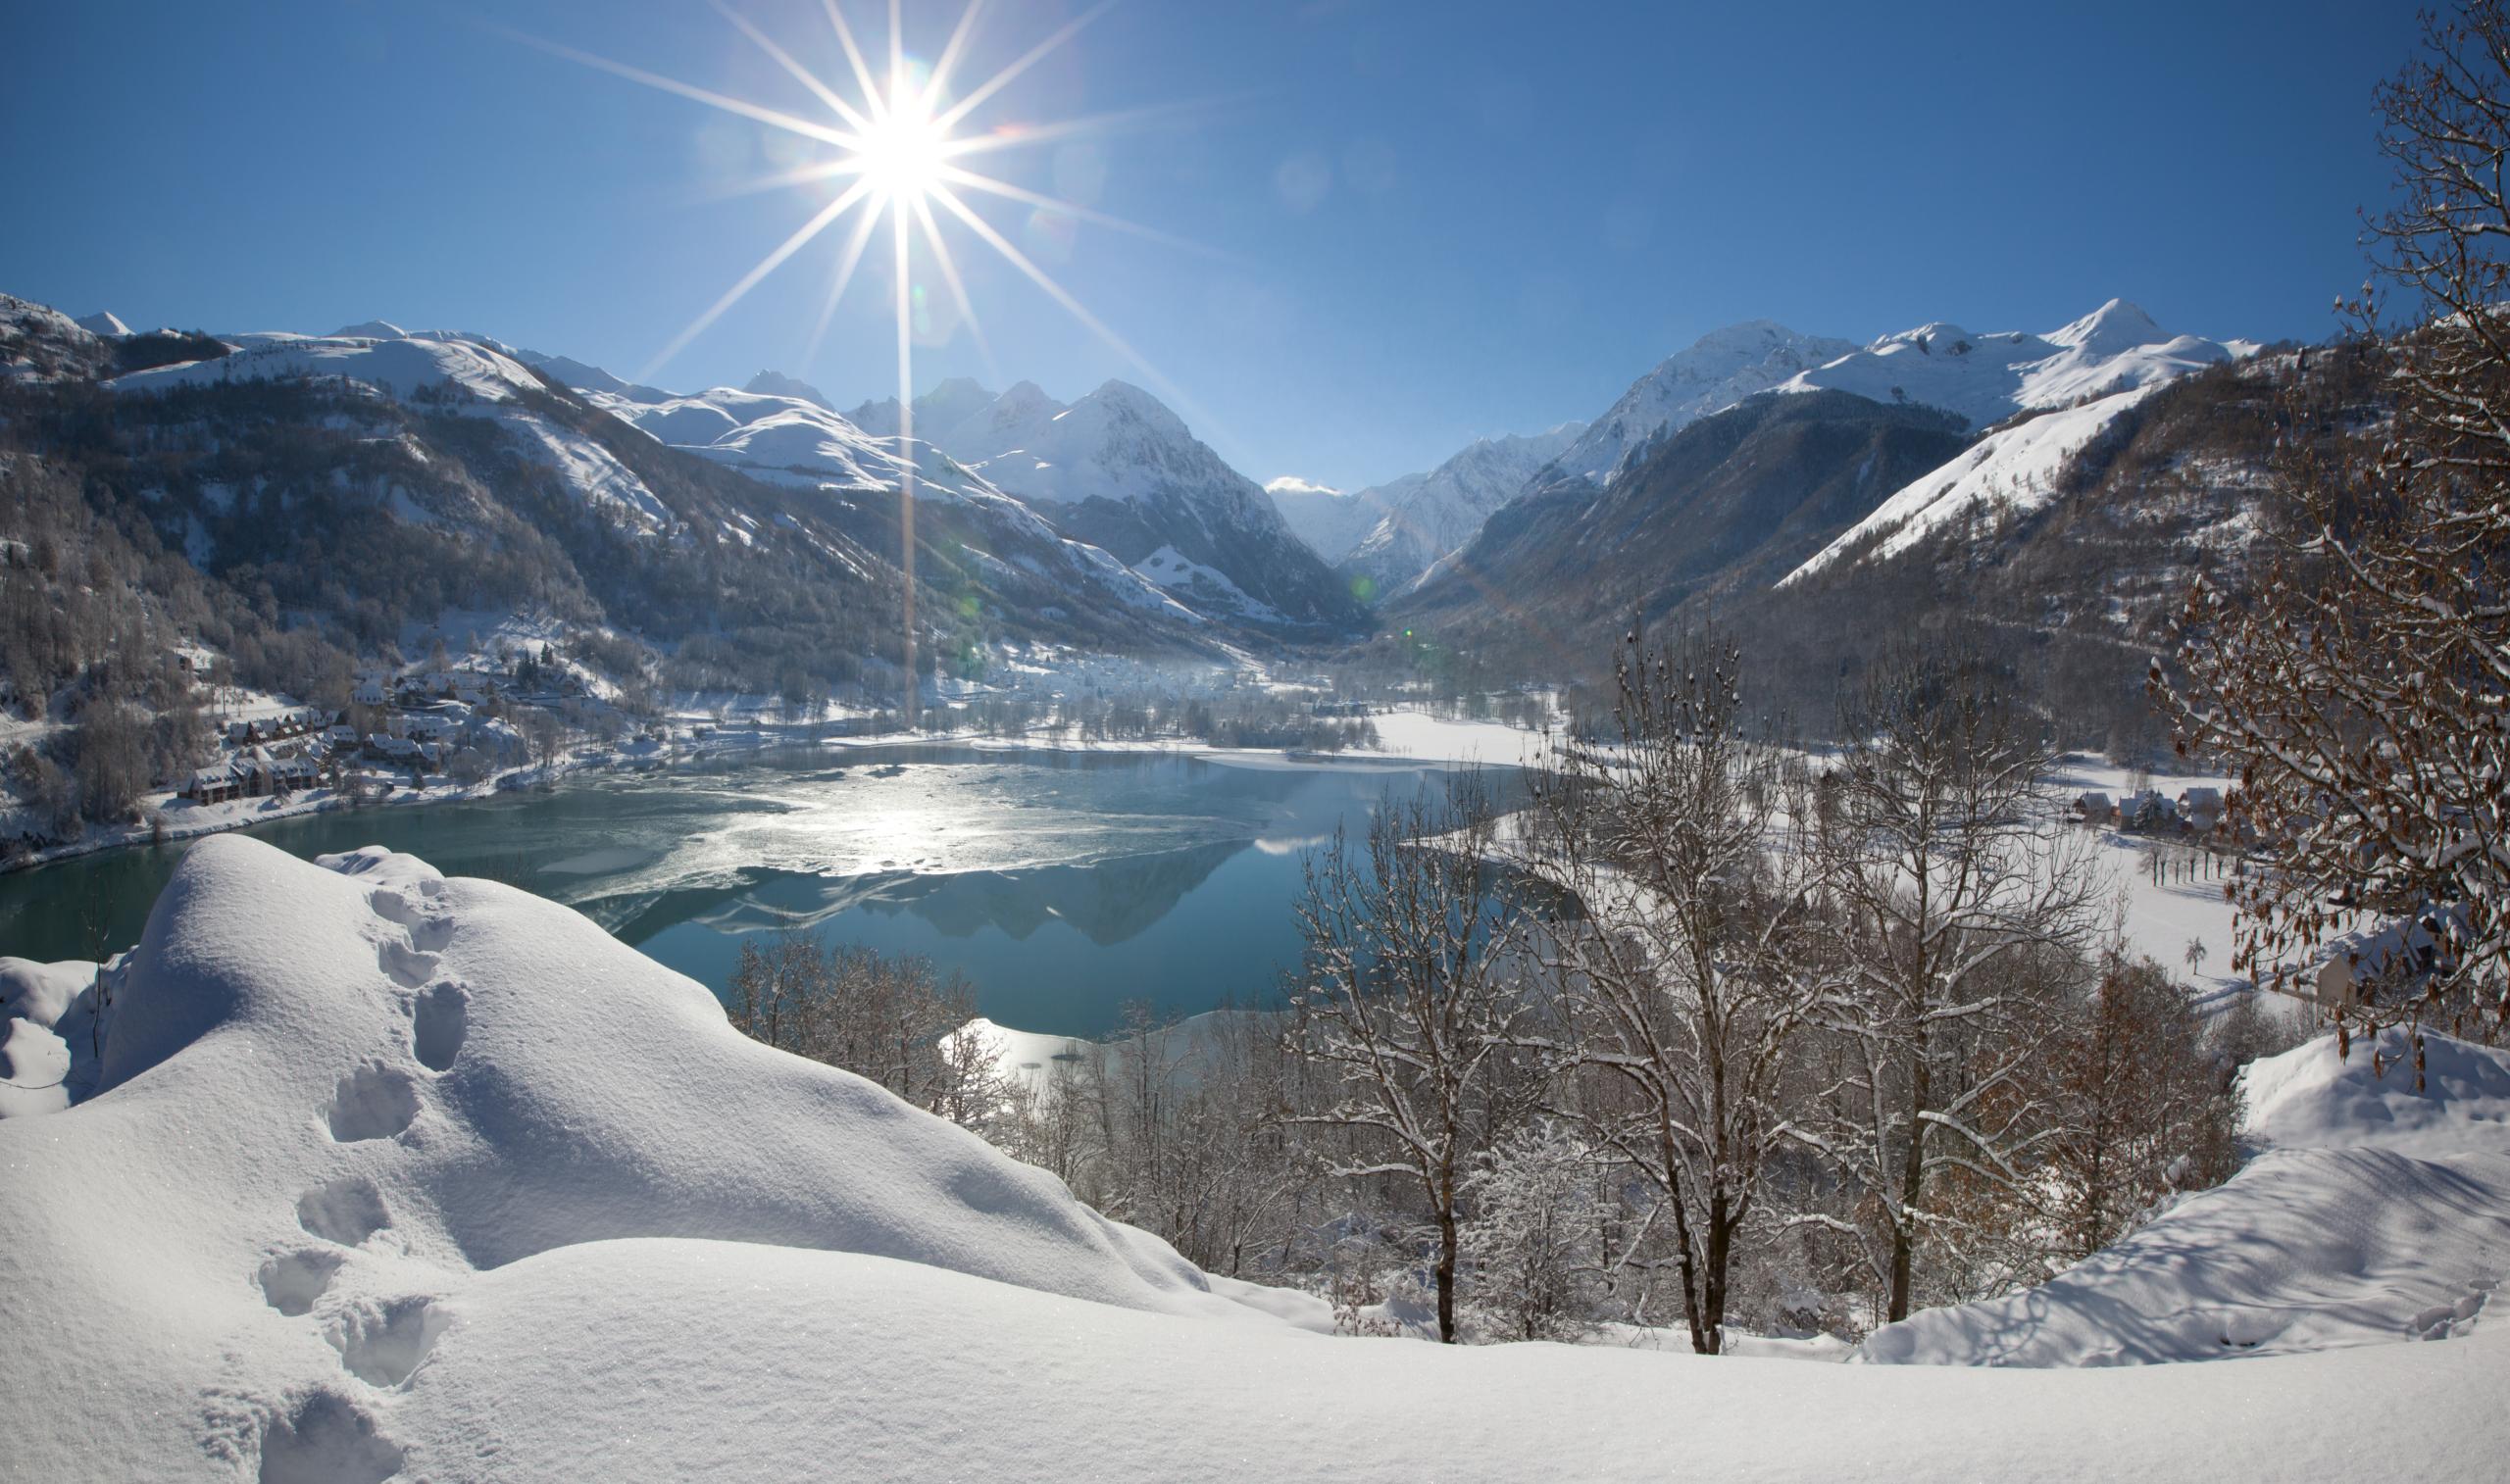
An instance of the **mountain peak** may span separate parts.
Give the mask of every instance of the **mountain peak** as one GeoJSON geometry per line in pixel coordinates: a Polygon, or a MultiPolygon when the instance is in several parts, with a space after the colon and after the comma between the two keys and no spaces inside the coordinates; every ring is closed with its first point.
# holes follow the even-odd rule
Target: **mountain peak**
{"type": "Polygon", "coordinates": [[[127,324],[109,311],[100,311],[77,319],[73,322],[101,338],[116,339],[127,337],[132,333],[127,324]]]}
{"type": "Polygon", "coordinates": [[[773,370],[760,370],[742,389],[750,394],[784,397],[808,402],[831,411],[833,407],[822,392],[810,384],[773,370]]]}
{"type": "Polygon", "coordinates": [[[2163,343],[2172,338],[2139,306],[2120,298],[2111,298],[2095,311],[2045,336],[2051,343],[2109,354],[2138,346],[2163,343]]]}
{"type": "Polygon", "coordinates": [[[1093,404],[1110,412],[1124,415],[1166,436],[1190,439],[1189,429],[1180,417],[1161,400],[1144,389],[1120,379],[1110,378],[1075,406],[1093,404]]]}
{"type": "Polygon", "coordinates": [[[386,321],[373,320],[343,326],[332,332],[331,338],[393,340],[407,338],[407,333],[398,325],[386,321]]]}

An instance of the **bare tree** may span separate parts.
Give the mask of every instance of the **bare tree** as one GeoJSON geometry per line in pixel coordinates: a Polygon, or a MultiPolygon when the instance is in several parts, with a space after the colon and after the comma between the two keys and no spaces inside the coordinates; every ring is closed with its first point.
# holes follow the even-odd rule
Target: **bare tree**
{"type": "Polygon", "coordinates": [[[1528,870],[1573,907],[1543,937],[1545,961],[1563,994],[1566,1059],[1608,1082],[1585,1106],[1594,1138],[1644,1177],[1671,1225],[1685,1320],[1697,1352],[1721,1351],[1737,1239],[1760,1214],[1764,1176],[1787,1127],[1780,1102],[1790,1045],[1831,985],[1811,933],[1815,855],[1800,836],[1808,806],[1787,801],[1787,752],[1744,735],[1738,651],[1704,632],[1650,654],[1634,633],[1618,663],[1618,701],[1609,744],[1547,743],[1524,852],[1528,870]]]}
{"type": "Polygon", "coordinates": [[[1835,1077],[1789,1130],[1822,1153],[1863,1206],[1854,1217],[1807,1213],[1851,1240],[1869,1268],[1889,1321],[1910,1312],[1919,1245],[1932,1241],[1955,1248],[1967,1237],[1961,1215],[1936,1199],[1948,1171],[2008,1183],[2022,1177],[2015,1162],[2044,1126],[2031,1099],[2015,1095],[2048,1032],[2020,961],[2034,947],[2078,953],[2090,934],[2095,894],[2086,844],[2076,831],[2050,831],[2038,814],[2037,784],[2053,761],[2047,744],[2014,717],[1977,663],[1908,652],[1883,666],[1844,713],[1845,749],[1823,782],[1820,830],[1826,894],[1845,971],[1843,994],[1827,1001],[1821,1016],[1835,1077]]]}
{"type": "Polygon", "coordinates": [[[962,977],[940,978],[923,959],[889,959],[855,945],[824,946],[813,934],[797,929],[775,933],[765,944],[745,939],[726,996],[733,1024],[757,1040],[862,1075],[918,1107],[981,1132],[1004,1114],[1011,1102],[990,1038],[966,1031],[976,1014],[973,992],[962,977]]]}
{"type": "Polygon", "coordinates": [[[2061,1007],[2060,1027],[2039,1073],[2046,1086],[2049,1137],[2038,1152],[2042,1176],[2033,1182],[2033,1201],[2045,1214],[2047,1256],[2056,1266],[2077,1262],[2126,1234],[2147,1210],[2170,1194],[2218,1184],[2234,1167],[2237,1102],[2184,990],[2157,963],[2110,958],[2090,994],[2061,1007]]]}
{"type": "Polygon", "coordinates": [[[2234,881],[2242,926],[2234,966],[2271,977],[2368,915],[2413,918],[2421,952],[2393,965],[2415,987],[2370,1018],[2437,1018],[2462,1029],[2480,1013],[2510,1021],[2510,735],[2500,701],[2510,682],[2510,18],[2500,0],[2474,0],[2453,18],[2426,16],[2424,54],[2377,94],[2398,204],[2369,223],[2374,273],[2406,298],[2408,327],[2383,336],[2373,287],[2346,306],[2362,348],[2384,359],[2397,416],[2375,435],[2288,445],[2280,474],[2302,531],[2245,595],[2199,582],[2181,620],[2181,683],[2153,668],[2151,685],[2177,723],[2181,748],[2222,758],[2241,778],[2234,807],[2259,837],[2268,865],[2234,881]]]}
{"type": "Polygon", "coordinates": [[[1521,960],[1507,951],[1510,920],[1491,855],[1492,813],[1484,784],[1468,773],[1441,799],[1425,790],[1406,803],[1386,796],[1357,848],[1343,833],[1307,862],[1305,894],[1297,909],[1306,950],[1291,998],[1290,1049],[1320,1067],[1330,1100],[1293,1121],[1334,1127],[1353,1135],[1355,1156],[1334,1163],[1339,1178],[1397,1181],[1418,1199],[1433,1231],[1433,1276],[1439,1340],[1455,1343],[1460,1222],[1473,1161],[1521,1116],[1531,1092],[1516,1075],[1531,1000],[1521,960]]]}

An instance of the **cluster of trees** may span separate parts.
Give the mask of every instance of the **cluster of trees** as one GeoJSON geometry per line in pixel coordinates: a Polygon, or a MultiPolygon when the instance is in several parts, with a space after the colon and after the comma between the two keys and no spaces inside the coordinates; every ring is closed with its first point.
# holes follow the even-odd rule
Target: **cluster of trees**
{"type": "MultiPolygon", "coordinates": [[[[971,704],[966,718],[981,736],[1025,736],[1041,732],[1089,742],[1169,739],[1194,740],[1221,747],[1275,748],[1327,752],[1379,746],[1377,727],[1367,717],[1315,717],[1297,698],[1253,691],[1217,700],[1139,688],[1043,701],[1015,697],[987,697],[971,704]]],[[[935,712],[927,720],[939,725],[948,717],[935,712]]]]}
{"type": "Polygon", "coordinates": [[[1332,1094],[1292,1122],[1332,1128],[1331,1171],[1396,1193],[1419,1225],[1417,1268],[1443,1339],[1466,1332],[1458,1304],[1479,1304],[1520,1334],[1603,1316],[1682,1324],[1699,1351],[1720,1350],[1729,1326],[1816,1323],[1851,1329],[2027,1284],[2106,1242],[2163,1195],[2222,1179],[2234,1157],[2230,1049],[2210,1043],[2168,976],[2106,941],[2089,863],[2032,807],[2050,759],[2043,740],[1972,665],[1906,654],[1861,687],[1840,731],[1853,739],[1825,767],[1746,733],[1736,651],[1704,636],[1624,658],[1610,738],[1563,741],[1538,774],[1531,807],[1499,833],[1476,792],[1381,812],[1363,850],[1336,844],[1319,863],[1306,922],[1312,952],[1293,998],[1293,1052],[1332,1094]]]}
{"type": "Polygon", "coordinates": [[[797,928],[744,941],[725,997],[732,1022],[743,1032],[769,1045],[859,1073],[919,1108],[979,1130],[991,1126],[1005,1108],[1007,1091],[988,1047],[959,1030],[976,1016],[973,992],[962,976],[940,976],[927,959],[891,959],[857,946],[828,944],[797,928]]]}

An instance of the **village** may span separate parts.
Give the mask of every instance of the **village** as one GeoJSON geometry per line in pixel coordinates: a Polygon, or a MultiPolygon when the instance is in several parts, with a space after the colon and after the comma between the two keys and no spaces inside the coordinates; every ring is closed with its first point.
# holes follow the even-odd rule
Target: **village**
{"type": "Polygon", "coordinates": [[[278,799],[326,787],[352,799],[381,798],[401,788],[424,789],[435,781],[470,786],[491,779],[512,780],[522,770],[554,761],[572,737],[594,729],[625,730],[626,722],[553,656],[527,654],[500,669],[485,663],[421,668],[398,675],[378,672],[362,677],[342,710],[285,706],[220,720],[214,760],[171,783],[174,802],[204,808],[242,799],[278,799]]]}

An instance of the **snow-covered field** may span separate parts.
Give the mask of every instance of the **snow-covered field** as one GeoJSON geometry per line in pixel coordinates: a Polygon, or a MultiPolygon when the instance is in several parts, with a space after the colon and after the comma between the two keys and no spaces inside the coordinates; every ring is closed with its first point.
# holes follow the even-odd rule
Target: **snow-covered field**
{"type": "MultiPolygon", "coordinates": [[[[1996,1360],[2019,1323],[2075,1336],[2048,1359],[2176,1359],[2147,1334],[2195,1335],[2190,1301],[2285,1314],[2270,1346],[2311,1353],[2115,1369],[1833,1365],[1529,1344],[1473,1351],[1314,1334],[1322,1304],[1204,1276],[1155,1240],[1091,1213],[1054,1181],[852,1076],[748,1043],[703,987],[652,964],[562,907],[377,851],[315,866],[231,836],[189,853],[118,978],[93,1095],[65,1111],[0,1119],[0,1475],[36,1479],[1332,1478],[2186,1479],[2500,1478],[2510,1430],[2500,1408],[2510,1331],[2435,1294],[2472,1295],[2502,1274],[2510,1152],[2510,1060],[2441,1042],[2427,1095],[2308,1047],[2257,1072],[2259,1162],[2036,1296],[1909,1321],[1935,1327],[1901,1360],[1996,1360]],[[2393,1158],[2432,1169],[2427,1185],[2346,1185],[2337,1167],[2393,1158]],[[2336,1242],[2323,1213],[2349,1201],[2375,1206],[2384,1244],[2336,1242]],[[2164,1239],[2207,1230],[2248,1249],[2164,1239]]],[[[43,1039],[84,1059],[75,983],[10,973],[11,1062],[43,1039]]]]}

